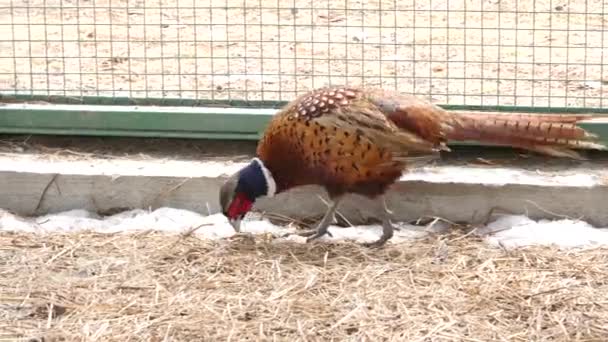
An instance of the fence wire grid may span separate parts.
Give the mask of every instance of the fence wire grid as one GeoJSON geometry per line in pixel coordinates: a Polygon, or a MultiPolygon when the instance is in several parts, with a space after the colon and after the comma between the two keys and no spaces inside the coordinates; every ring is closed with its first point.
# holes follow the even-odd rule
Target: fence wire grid
{"type": "Polygon", "coordinates": [[[19,95],[99,96],[110,97],[204,99],[209,100],[287,101],[307,90],[331,84],[346,84],[379,86],[425,97],[438,104],[459,105],[573,107],[603,108],[607,106],[608,82],[607,52],[608,43],[606,2],[602,0],[430,0],[426,1],[350,0],[331,1],[227,0],[0,0],[0,93],[19,95]]]}

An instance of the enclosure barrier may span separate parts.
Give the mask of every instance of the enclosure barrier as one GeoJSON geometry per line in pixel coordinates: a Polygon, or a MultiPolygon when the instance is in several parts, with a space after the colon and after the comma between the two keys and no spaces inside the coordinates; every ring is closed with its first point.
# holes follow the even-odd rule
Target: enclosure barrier
{"type": "MultiPolygon", "coordinates": [[[[257,139],[266,122],[281,105],[305,91],[330,84],[378,86],[420,96],[449,109],[558,113],[575,112],[607,114],[608,74],[606,66],[608,39],[604,0],[571,0],[564,2],[543,0],[506,2],[475,0],[388,1],[384,0],[305,1],[297,0],[222,1],[180,0],[158,1],[120,0],[8,0],[0,4],[0,103],[0,132],[193,137],[228,139],[257,139]]],[[[588,129],[608,137],[604,120],[586,124],[588,129]]]]}

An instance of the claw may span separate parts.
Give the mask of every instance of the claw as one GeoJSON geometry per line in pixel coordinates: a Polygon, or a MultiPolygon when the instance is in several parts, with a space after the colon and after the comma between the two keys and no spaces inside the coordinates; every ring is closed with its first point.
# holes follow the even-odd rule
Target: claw
{"type": "Polygon", "coordinates": [[[394,227],[391,223],[389,218],[387,216],[383,221],[382,225],[383,229],[383,231],[381,236],[377,241],[365,243],[361,244],[365,247],[372,248],[378,248],[383,246],[387,241],[393,237],[394,233],[394,227]]]}
{"type": "Polygon", "coordinates": [[[335,212],[337,208],[341,198],[336,198],[330,206],[324,216],[319,223],[316,229],[303,232],[295,235],[303,236],[301,237],[307,237],[306,243],[321,237],[327,234],[328,236],[333,237],[333,236],[328,230],[329,225],[331,224],[334,219],[335,212]]]}
{"type": "Polygon", "coordinates": [[[306,243],[307,242],[309,242],[313,240],[321,237],[325,235],[329,235],[327,236],[332,237],[334,236],[326,229],[323,231],[317,230],[319,229],[314,229],[297,234],[298,236],[307,237],[306,243]]]}

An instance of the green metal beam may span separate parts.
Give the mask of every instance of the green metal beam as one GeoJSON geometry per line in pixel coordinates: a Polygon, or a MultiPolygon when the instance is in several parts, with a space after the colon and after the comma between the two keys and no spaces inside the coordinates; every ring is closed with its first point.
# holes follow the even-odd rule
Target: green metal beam
{"type": "Polygon", "coordinates": [[[178,107],[105,106],[38,104],[21,104],[0,105],[0,133],[29,134],[53,134],[161,137],[253,140],[258,139],[270,117],[277,111],[272,109],[236,108],[178,107]]]}
{"type": "MultiPolygon", "coordinates": [[[[164,137],[181,138],[196,138],[230,140],[258,140],[271,117],[276,113],[278,109],[248,108],[154,106],[79,105],[8,103],[0,106],[0,133],[11,134],[89,135],[102,136],[164,137]]],[[[598,118],[580,125],[599,135],[608,145],[608,118],[604,115],[598,115],[598,118]]]]}

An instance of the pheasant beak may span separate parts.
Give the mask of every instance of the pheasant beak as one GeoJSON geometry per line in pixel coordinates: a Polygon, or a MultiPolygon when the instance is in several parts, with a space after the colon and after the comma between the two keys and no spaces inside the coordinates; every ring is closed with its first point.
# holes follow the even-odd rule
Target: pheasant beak
{"type": "Polygon", "coordinates": [[[232,226],[237,233],[241,231],[240,230],[241,218],[237,218],[239,217],[235,218],[230,218],[229,221],[232,226]]]}

